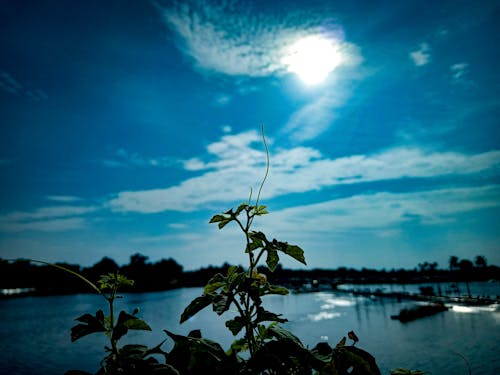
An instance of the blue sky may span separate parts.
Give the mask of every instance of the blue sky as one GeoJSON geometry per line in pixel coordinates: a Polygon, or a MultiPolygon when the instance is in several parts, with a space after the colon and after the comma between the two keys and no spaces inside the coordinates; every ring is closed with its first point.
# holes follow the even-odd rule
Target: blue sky
{"type": "Polygon", "coordinates": [[[482,254],[492,263],[500,264],[500,101],[498,1],[438,1],[327,2],[323,1],[168,1],[137,1],[92,1],[64,3],[57,1],[1,1],[0,11],[0,258],[24,257],[91,265],[107,255],[124,264],[132,253],[141,252],[154,261],[171,256],[187,269],[226,262],[244,264],[243,239],[235,228],[219,229],[207,223],[211,216],[247,200],[251,186],[256,191],[265,169],[265,154],[259,130],[264,123],[271,159],[270,174],[261,195],[271,214],[254,223],[273,237],[303,246],[309,267],[413,267],[423,261],[436,261],[445,268],[450,255],[469,258],[482,254]],[[323,80],[309,84],[289,58],[303,55],[298,41],[320,41],[322,56],[313,47],[305,52],[305,70],[310,74],[320,72],[322,63],[331,63],[323,80]]]}

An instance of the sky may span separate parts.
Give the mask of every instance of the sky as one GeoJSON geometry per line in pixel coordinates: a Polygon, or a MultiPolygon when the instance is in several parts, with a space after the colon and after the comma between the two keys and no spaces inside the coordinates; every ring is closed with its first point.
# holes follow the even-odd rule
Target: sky
{"type": "MultiPolygon", "coordinates": [[[[245,264],[244,237],[234,224],[221,230],[208,222],[212,216],[255,198],[266,169],[266,154],[261,132],[263,125],[270,156],[270,170],[259,200],[271,213],[254,221],[254,229],[304,248],[308,268],[412,268],[422,261],[434,261],[446,269],[450,255],[471,259],[481,254],[492,264],[500,264],[500,103],[499,1],[240,1],[34,1],[0,0],[0,258],[26,258],[91,265],[106,255],[125,265],[132,254],[140,252],[153,261],[172,257],[186,269],[225,263],[245,264]]],[[[302,265],[282,256],[283,266],[296,268],[302,265]]]]}

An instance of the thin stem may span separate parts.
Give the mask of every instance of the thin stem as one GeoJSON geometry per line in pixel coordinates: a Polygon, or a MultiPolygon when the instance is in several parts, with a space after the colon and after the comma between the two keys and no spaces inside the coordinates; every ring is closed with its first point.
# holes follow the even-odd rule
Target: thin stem
{"type": "Polygon", "coordinates": [[[266,153],[266,169],[264,177],[259,188],[255,206],[258,207],[258,205],[262,189],[266,180],[267,179],[270,167],[270,162],[268,146],[267,145],[264,130],[264,125],[262,125],[261,129],[262,137],[266,153]]]}
{"type": "MultiPolygon", "coordinates": [[[[65,267],[55,264],[43,261],[31,259],[27,259],[29,262],[38,263],[54,267],[55,268],[62,270],[71,274],[79,278],[89,285],[98,293],[107,299],[106,295],[93,283],[89,280],[83,276],[76,272],[65,267]]],[[[10,261],[14,261],[16,260],[8,259],[6,260],[10,261]]]]}

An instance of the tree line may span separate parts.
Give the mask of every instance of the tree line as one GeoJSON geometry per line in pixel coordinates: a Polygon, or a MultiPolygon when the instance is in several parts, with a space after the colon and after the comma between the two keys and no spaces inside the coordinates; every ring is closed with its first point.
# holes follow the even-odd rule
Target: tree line
{"type": "MultiPolygon", "coordinates": [[[[423,262],[413,269],[402,269],[381,270],[365,268],[359,269],[342,267],[335,269],[285,269],[280,264],[272,274],[265,266],[259,266],[258,271],[274,282],[291,288],[300,287],[305,283],[312,282],[334,285],[344,283],[362,284],[379,283],[403,283],[442,282],[464,283],[470,296],[469,281],[500,280],[500,268],[494,265],[489,265],[485,257],[478,255],[472,260],[450,256],[447,268],[440,268],[437,262],[423,262]]],[[[150,262],[147,256],[138,253],[131,255],[128,264],[120,266],[111,258],[105,257],[91,267],[83,267],[73,264],[61,263],[57,264],[80,274],[93,282],[97,282],[100,275],[118,272],[135,281],[133,286],[128,287],[128,292],[159,291],[182,287],[195,287],[205,285],[212,276],[217,273],[225,274],[231,265],[226,263],[220,266],[210,266],[191,271],[184,271],[183,266],[171,258],[150,262]]],[[[88,286],[76,277],[48,265],[41,265],[22,259],[10,261],[0,259],[0,289],[26,288],[34,289],[34,293],[43,295],[81,293],[89,292],[88,286]]]]}

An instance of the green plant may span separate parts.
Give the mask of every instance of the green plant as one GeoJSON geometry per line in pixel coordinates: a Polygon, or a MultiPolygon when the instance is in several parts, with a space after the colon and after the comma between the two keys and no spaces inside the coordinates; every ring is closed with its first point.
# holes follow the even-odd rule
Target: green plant
{"type": "MultiPolygon", "coordinates": [[[[86,282],[105,299],[108,305],[108,315],[104,314],[103,310],[98,310],[94,315],[87,313],[75,319],[80,322],[71,329],[71,338],[72,342],[93,333],[104,333],[109,339],[109,346],[105,347],[106,354],[96,375],[107,374],[147,374],[151,373],[166,374],[179,374],[174,368],[167,364],[162,364],[152,355],[156,354],[166,355],[160,348],[163,343],[153,348],[148,348],[147,346],[134,344],[119,346],[119,340],[131,330],[151,330],[149,325],[135,315],[140,311],[137,307],[131,314],[122,310],[116,319],[115,308],[115,300],[120,297],[117,293],[120,288],[133,285],[133,281],[118,273],[103,275],[96,285],[84,277],[62,267],[56,266],[61,269],[75,274],[86,282]]],[[[66,375],[84,375],[89,373],[78,370],[66,371],[66,375]]]]}
{"type": "MultiPolygon", "coordinates": [[[[266,206],[259,204],[260,195],[269,171],[269,155],[264,135],[263,142],[266,149],[267,167],[254,204],[251,203],[251,193],[248,202],[242,203],[236,208],[213,216],[210,221],[222,229],[227,225],[233,223],[240,229],[244,237],[244,252],[248,257],[248,267],[244,269],[234,266],[230,267],[225,275],[219,273],[213,276],[204,287],[203,294],[192,301],[182,313],[180,323],[184,322],[205,308],[211,305],[214,312],[221,315],[231,310],[237,315],[224,323],[235,337],[243,331],[243,336],[236,339],[224,356],[220,350],[213,354],[213,364],[226,363],[221,368],[236,370],[240,373],[259,374],[309,374],[314,370],[321,374],[379,374],[380,372],[373,357],[366,352],[354,346],[357,339],[353,331],[348,333],[354,345],[345,346],[345,338],[333,349],[325,343],[318,344],[313,350],[307,349],[295,335],[281,326],[287,320],[280,315],[264,309],[262,298],[268,295],[286,295],[289,291],[283,287],[271,284],[265,275],[258,272],[257,267],[265,258],[265,264],[272,273],[280,262],[280,255],[287,255],[305,265],[304,251],[298,246],[269,238],[261,231],[253,231],[252,225],[255,218],[268,214],[266,206]],[[249,352],[248,359],[241,358],[240,353],[249,352]]],[[[202,340],[201,336],[182,340],[170,333],[177,345],[184,345],[187,352],[193,352],[197,350],[202,340]]],[[[195,362],[183,363],[181,373],[196,374],[195,362]]]]}
{"type": "MultiPolygon", "coordinates": [[[[231,223],[240,228],[244,237],[243,251],[248,256],[248,265],[245,269],[235,266],[230,266],[225,275],[219,273],[213,276],[204,287],[202,295],[194,299],[185,309],[180,318],[180,323],[184,322],[208,306],[219,316],[230,311],[236,315],[225,322],[226,326],[236,338],[226,352],[217,342],[202,337],[200,330],[195,330],[184,336],[165,330],[166,334],[174,341],[174,348],[168,353],[161,349],[163,342],[153,348],[142,345],[131,345],[119,346],[119,340],[130,330],[150,330],[149,325],[137,317],[137,308],[132,314],[122,311],[115,320],[115,302],[119,288],[129,285],[133,282],[118,273],[102,276],[97,285],[71,270],[56,266],[79,277],[107,300],[109,314],[105,316],[101,309],[94,314],[85,314],[76,319],[80,323],[71,329],[72,342],[92,333],[102,332],[110,339],[110,346],[105,348],[106,353],[97,374],[124,374],[128,375],[143,374],[264,374],[379,375],[380,371],[373,356],[355,345],[359,340],[353,331],[348,332],[348,336],[352,341],[352,345],[346,345],[347,337],[342,338],[334,348],[323,342],[310,349],[303,345],[300,339],[280,325],[288,321],[281,315],[267,310],[263,305],[263,298],[268,295],[287,295],[288,289],[270,283],[265,275],[259,272],[257,268],[263,261],[271,273],[275,270],[280,260],[280,255],[287,255],[306,265],[304,251],[298,246],[269,238],[261,231],[253,231],[252,224],[257,217],[268,214],[266,206],[259,204],[260,195],[269,171],[269,157],[265,140],[263,135],[267,158],[266,172],[254,204],[251,198],[237,207],[212,217],[209,223],[216,223],[220,229],[231,223]],[[157,356],[165,358],[164,364],[158,361],[157,356]]],[[[84,375],[89,373],[71,369],[66,375],[84,375]]]]}

